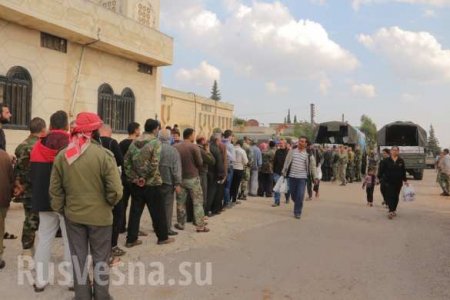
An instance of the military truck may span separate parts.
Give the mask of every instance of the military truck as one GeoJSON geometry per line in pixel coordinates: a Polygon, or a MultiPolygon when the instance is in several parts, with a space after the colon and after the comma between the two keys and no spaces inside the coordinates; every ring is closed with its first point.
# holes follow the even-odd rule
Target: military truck
{"type": "Polygon", "coordinates": [[[404,159],[407,172],[417,180],[422,180],[424,170],[426,167],[426,156],[427,132],[420,126],[412,122],[406,122],[398,121],[385,125],[382,129],[378,131],[377,136],[378,151],[380,152],[386,148],[390,148],[393,146],[398,146],[400,150],[400,156],[404,159]]]}
{"type": "Polygon", "coordinates": [[[314,135],[314,143],[318,144],[322,144],[345,145],[350,146],[354,149],[357,144],[364,153],[366,149],[366,139],[364,134],[356,128],[345,122],[332,121],[318,124],[315,128],[314,135]]]}

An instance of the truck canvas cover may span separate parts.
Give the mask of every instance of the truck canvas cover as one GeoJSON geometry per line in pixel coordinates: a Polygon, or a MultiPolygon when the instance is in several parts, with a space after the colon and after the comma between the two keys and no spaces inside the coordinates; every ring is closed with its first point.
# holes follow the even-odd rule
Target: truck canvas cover
{"type": "Polygon", "coordinates": [[[413,146],[426,147],[427,143],[427,133],[421,126],[411,122],[402,122],[398,121],[385,125],[382,129],[378,131],[377,136],[377,142],[379,146],[413,146]]]}
{"type": "Polygon", "coordinates": [[[345,144],[352,145],[361,144],[362,133],[347,123],[343,122],[336,121],[332,121],[319,124],[315,129],[314,133],[315,143],[320,144],[345,144]]]}

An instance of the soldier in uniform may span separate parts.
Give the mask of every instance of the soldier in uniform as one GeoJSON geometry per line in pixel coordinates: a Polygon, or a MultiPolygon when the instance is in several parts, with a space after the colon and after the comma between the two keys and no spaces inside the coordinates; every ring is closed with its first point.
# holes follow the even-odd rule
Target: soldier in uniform
{"type": "Polygon", "coordinates": [[[24,208],[25,218],[23,226],[21,241],[22,241],[23,254],[31,256],[35,238],[35,234],[38,229],[39,223],[39,214],[32,211],[31,202],[31,197],[30,164],[30,154],[33,147],[40,137],[46,135],[46,122],[42,119],[37,117],[30,120],[30,134],[15,150],[15,155],[17,158],[17,163],[14,171],[15,185],[14,190],[15,202],[21,202],[24,208]]]}
{"type": "Polygon", "coordinates": [[[355,156],[353,151],[351,147],[349,147],[348,151],[348,155],[347,172],[347,178],[348,182],[352,183],[354,180],[355,159],[355,156]]]}
{"type": "Polygon", "coordinates": [[[333,147],[332,154],[332,182],[334,182],[338,179],[339,175],[338,169],[339,165],[339,149],[338,149],[335,144],[333,147]]]}
{"type": "Polygon", "coordinates": [[[341,145],[340,147],[339,154],[339,163],[338,168],[339,178],[341,182],[341,186],[345,186],[347,182],[346,179],[346,173],[348,161],[348,155],[346,147],[344,148],[345,147],[341,145]]]}
{"type": "Polygon", "coordinates": [[[362,154],[359,146],[358,144],[355,148],[355,153],[354,151],[355,159],[355,180],[358,182],[362,182],[361,173],[362,165],[361,167],[362,159],[362,154]]]}
{"type": "Polygon", "coordinates": [[[262,152],[262,165],[260,170],[261,182],[262,187],[260,196],[272,197],[273,179],[273,163],[275,155],[275,143],[272,141],[270,141],[268,150],[262,152]]]}
{"type": "Polygon", "coordinates": [[[250,140],[248,137],[244,137],[243,142],[244,140],[243,147],[243,148],[247,155],[248,160],[248,164],[244,166],[244,171],[242,181],[241,180],[240,193],[237,199],[243,200],[247,200],[250,176],[251,171],[251,167],[253,163],[253,154],[251,150],[250,144],[250,140]]]}

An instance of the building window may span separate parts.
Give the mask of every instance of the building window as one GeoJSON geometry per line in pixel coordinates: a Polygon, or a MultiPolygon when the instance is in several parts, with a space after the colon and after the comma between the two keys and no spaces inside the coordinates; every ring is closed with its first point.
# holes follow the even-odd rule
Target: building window
{"type": "Polygon", "coordinates": [[[41,47],[42,47],[58,51],[65,53],[67,53],[67,40],[47,33],[41,32],[41,47]]]}
{"type": "Polygon", "coordinates": [[[16,65],[9,70],[6,76],[0,76],[0,104],[3,103],[7,104],[11,112],[12,116],[10,123],[7,127],[21,129],[28,129],[29,123],[31,119],[32,82],[29,72],[24,68],[16,65]]]}
{"type": "Polygon", "coordinates": [[[146,64],[142,63],[138,63],[138,72],[139,72],[151,75],[153,73],[153,69],[151,65],[146,64]]]}
{"type": "Polygon", "coordinates": [[[212,106],[204,104],[201,105],[201,110],[204,111],[211,112],[212,110],[212,106]]]}
{"type": "Polygon", "coordinates": [[[105,83],[100,86],[98,92],[98,113],[105,124],[109,124],[114,132],[123,133],[127,131],[127,127],[129,123],[134,121],[135,115],[135,97],[133,91],[129,88],[125,88],[120,95],[115,95],[111,86],[105,83]]]}

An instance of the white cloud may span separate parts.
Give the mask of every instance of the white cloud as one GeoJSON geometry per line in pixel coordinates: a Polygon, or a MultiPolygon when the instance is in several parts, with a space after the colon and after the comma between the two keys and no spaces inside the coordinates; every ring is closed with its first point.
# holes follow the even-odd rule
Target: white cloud
{"type": "Polygon", "coordinates": [[[403,93],[400,98],[402,103],[409,104],[417,103],[417,102],[420,98],[420,96],[415,94],[407,93],[403,93]]]}
{"type": "Polygon", "coordinates": [[[175,75],[177,80],[200,86],[208,87],[211,86],[214,80],[220,80],[220,70],[216,67],[209,64],[205,61],[202,61],[199,66],[193,69],[185,69],[183,68],[178,70],[175,75]]]}
{"type": "Polygon", "coordinates": [[[376,91],[374,86],[370,84],[354,84],[352,87],[352,91],[353,95],[357,97],[372,98],[376,96],[376,91]]]}
{"type": "Polygon", "coordinates": [[[270,82],[267,82],[265,86],[266,86],[266,90],[270,93],[275,94],[286,93],[288,90],[288,88],[283,86],[278,85],[277,83],[273,81],[268,81],[270,82]]]}
{"type": "Polygon", "coordinates": [[[324,96],[328,95],[328,92],[331,87],[331,81],[325,76],[321,78],[319,82],[319,89],[322,95],[324,96]]]}
{"type": "Polygon", "coordinates": [[[390,28],[382,28],[372,35],[360,35],[358,38],[363,45],[386,58],[396,72],[404,78],[408,78],[423,81],[450,81],[450,49],[442,49],[442,45],[438,42],[434,36],[427,32],[415,32],[403,30],[398,27],[392,27],[390,28]]]}
{"type": "Polygon", "coordinates": [[[426,9],[423,14],[424,17],[431,18],[435,18],[437,15],[435,11],[436,10],[430,9],[426,9]]]}
{"type": "Polygon", "coordinates": [[[354,10],[359,10],[359,9],[362,5],[373,4],[385,3],[394,2],[403,3],[416,4],[420,4],[434,6],[440,7],[443,6],[450,5],[450,1],[448,0],[352,0],[352,6],[354,10]]]}
{"type": "MultiPolygon", "coordinates": [[[[358,65],[357,59],[348,51],[331,39],[323,26],[319,23],[309,20],[296,20],[287,7],[280,2],[267,3],[254,0],[250,6],[243,5],[240,0],[227,0],[223,3],[229,12],[221,19],[212,12],[207,10],[195,1],[195,5],[191,5],[189,1],[182,2],[175,0],[179,6],[171,12],[175,14],[163,21],[178,30],[179,36],[192,47],[197,47],[202,51],[223,60],[240,72],[247,75],[255,74],[267,79],[284,77],[297,78],[310,78],[320,73],[327,72],[347,72],[355,69],[358,65]]],[[[162,2],[162,8],[164,12],[166,6],[173,6],[162,2]]]]}

